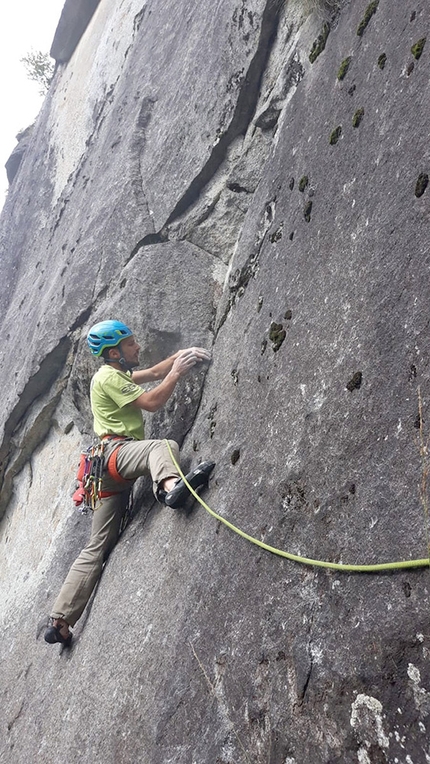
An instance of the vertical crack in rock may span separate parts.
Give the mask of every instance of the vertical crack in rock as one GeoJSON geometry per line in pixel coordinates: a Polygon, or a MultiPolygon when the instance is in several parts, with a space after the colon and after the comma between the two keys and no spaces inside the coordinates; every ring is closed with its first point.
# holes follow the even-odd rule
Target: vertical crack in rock
{"type": "Polygon", "coordinates": [[[313,662],[311,648],[311,643],[310,641],[308,646],[309,654],[309,665],[308,670],[303,686],[301,694],[301,702],[303,702],[308,688],[312,673],[313,667],[313,662]]]}
{"type": "Polygon", "coordinates": [[[24,708],[25,704],[25,700],[23,698],[18,709],[15,713],[13,717],[8,721],[7,726],[7,730],[9,733],[12,729],[12,728],[15,723],[20,717],[24,708]]]}
{"type": "Polygon", "coordinates": [[[185,193],[176,205],[165,224],[168,225],[183,214],[194,202],[216,172],[224,160],[229,146],[236,137],[245,133],[255,111],[259,95],[259,88],[276,35],[278,27],[281,4],[278,0],[268,0],[262,17],[260,37],[256,52],[251,62],[236,104],[236,108],[229,127],[216,144],[208,160],[200,172],[193,180],[185,193]]]}
{"type": "Polygon", "coordinates": [[[309,617],[307,633],[302,635],[296,639],[294,649],[296,677],[298,704],[302,705],[304,701],[311,679],[314,666],[313,645],[312,630],[314,618],[314,609],[312,609],[309,617]]]}
{"type": "Polygon", "coordinates": [[[0,521],[3,516],[11,496],[13,478],[22,468],[36,447],[46,435],[51,425],[51,417],[57,406],[66,382],[66,378],[60,378],[61,372],[65,366],[67,357],[71,348],[71,340],[67,337],[63,337],[58,344],[44,359],[40,365],[39,369],[28,382],[21,395],[17,404],[12,411],[5,425],[3,440],[0,450],[0,521]],[[57,386],[51,398],[37,415],[30,427],[22,436],[22,441],[14,442],[13,436],[17,429],[29,416],[32,405],[42,395],[49,392],[57,381],[57,386]]]}
{"type": "Polygon", "coordinates": [[[265,204],[261,222],[256,233],[254,246],[243,264],[238,266],[234,272],[230,274],[228,282],[228,295],[220,305],[219,314],[219,319],[216,324],[215,333],[215,339],[226,320],[232,308],[235,304],[243,295],[251,279],[255,277],[258,272],[262,248],[274,219],[276,206],[276,200],[274,199],[265,204]]]}

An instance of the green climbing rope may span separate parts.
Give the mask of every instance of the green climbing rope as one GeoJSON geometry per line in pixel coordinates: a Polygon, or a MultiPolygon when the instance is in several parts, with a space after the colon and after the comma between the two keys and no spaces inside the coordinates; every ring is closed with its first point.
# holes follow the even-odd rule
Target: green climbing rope
{"type": "Polygon", "coordinates": [[[407,568],[430,567],[430,558],[393,562],[374,564],[363,564],[365,565],[336,563],[308,558],[293,554],[273,547],[251,536],[234,525],[211,509],[189,484],[174,456],[168,440],[165,441],[174,465],[188,489],[195,498],[207,512],[234,532],[243,538],[265,550],[277,555],[302,564],[346,572],[354,572],[375,573],[383,571],[407,569],[407,568]]]}

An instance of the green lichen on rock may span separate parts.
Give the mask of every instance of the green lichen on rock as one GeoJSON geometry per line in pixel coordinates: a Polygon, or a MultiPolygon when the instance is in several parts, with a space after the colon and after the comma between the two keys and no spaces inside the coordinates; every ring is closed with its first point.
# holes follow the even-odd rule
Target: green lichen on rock
{"type": "Polygon", "coordinates": [[[330,145],[335,145],[338,141],[342,132],[342,127],[343,126],[339,125],[331,132],[329,140],[330,145]]]}
{"type": "Polygon", "coordinates": [[[305,175],[300,179],[299,186],[299,191],[303,193],[308,184],[308,177],[309,176],[305,175]]]}
{"type": "Polygon", "coordinates": [[[362,108],[357,109],[353,116],[352,120],[352,124],[354,128],[357,128],[360,124],[364,115],[364,108],[360,107],[362,108]]]}
{"type": "Polygon", "coordinates": [[[345,77],[348,71],[350,64],[352,60],[352,56],[348,56],[348,57],[344,59],[341,63],[338,71],[337,78],[341,82],[345,77]]]}
{"type": "Polygon", "coordinates": [[[428,185],[429,179],[429,175],[426,173],[421,173],[418,177],[415,188],[415,195],[417,198],[421,197],[424,193],[428,185]]]}
{"type": "Polygon", "coordinates": [[[372,16],[375,14],[379,4],[379,0],[373,0],[367,7],[363,17],[357,29],[357,35],[361,37],[363,35],[366,28],[372,16]]]}
{"type": "Polygon", "coordinates": [[[272,343],[272,348],[274,352],[277,352],[280,348],[284,341],[286,336],[286,331],[282,324],[272,322],[270,328],[269,334],[269,338],[272,343]]]}
{"type": "Polygon", "coordinates": [[[411,48],[411,52],[416,60],[419,60],[422,54],[424,46],[426,42],[426,37],[424,37],[417,41],[411,48]]]}
{"type": "Polygon", "coordinates": [[[384,69],[387,59],[387,57],[385,53],[382,53],[378,58],[378,67],[382,70],[384,69]]]}
{"type": "Polygon", "coordinates": [[[306,222],[310,222],[311,218],[312,204],[313,204],[311,200],[309,200],[306,204],[304,210],[304,217],[306,221],[306,222]]]}
{"type": "Polygon", "coordinates": [[[330,25],[326,22],[325,22],[320,33],[314,42],[312,46],[309,56],[310,63],[314,63],[315,61],[325,48],[328,35],[330,31],[330,25]]]}

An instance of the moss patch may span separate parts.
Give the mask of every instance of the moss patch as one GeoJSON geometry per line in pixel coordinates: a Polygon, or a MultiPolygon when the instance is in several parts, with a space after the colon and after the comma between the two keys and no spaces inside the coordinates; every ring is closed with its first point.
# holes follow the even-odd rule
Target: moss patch
{"type": "Polygon", "coordinates": [[[427,173],[421,173],[418,178],[416,183],[415,190],[415,195],[417,198],[421,197],[424,193],[428,185],[429,177],[427,173]]]}
{"type": "Polygon", "coordinates": [[[342,127],[343,126],[339,125],[331,132],[329,140],[330,145],[334,145],[337,144],[342,132],[342,127]]]}
{"type": "Polygon", "coordinates": [[[286,331],[282,324],[272,322],[270,327],[269,334],[269,339],[272,343],[272,348],[274,352],[278,351],[282,345],[285,339],[286,335],[286,331]]]}
{"type": "Polygon", "coordinates": [[[302,176],[299,183],[299,191],[303,193],[308,184],[308,176],[304,175],[306,176],[302,176]]]}
{"type": "Polygon", "coordinates": [[[357,35],[361,37],[364,33],[365,30],[368,25],[371,18],[375,14],[379,4],[379,0],[373,0],[367,7],[364,15],[357,29],[357,35]]]}
{"type": "Polygon", "coordinates": [[[378,58],[378,66],[382,71],[385,67],[386,61],[387,61],[387,57],[385,53],[382,53],[378,58]]]}
{"type": "Polygon", "coordinates": [[[325,22],[320,33],[314,42],[312,46],[309,56],[310,63],[314,63],[315,61],[325,48],[327,39],[330,31],[330,25],[326,22],[325,22]]]}
{"type": "Polygon", "coordinates": [[[304,217],[306,221],[306,222],[310,222],[311,218],[312,206],[312,202],[310,199],[306,204],[304,208],[304,217]]]}
{"type": "Polygon", "coordinates": [[[357,128],[360,124],[364,115],[364,108],[361,108],[357,109],[353,116],[352,120],[352,124],[354,128],[357,128]]]}
{"type": "Polygon", "coordinates": [[[344,79],[348,71],[350,64],[352,60],[352,56],[349,56],[343,60],[340,65],[337,76],[337,79],[341,81],[344,79]]]}
{"type": "Polygon", "coordinates": [[[426,37],[424,37],[417,41],[411,48],[411,52],[416,60],[419,60],[422,54],[424,46],[426,42],[426,37]]]}

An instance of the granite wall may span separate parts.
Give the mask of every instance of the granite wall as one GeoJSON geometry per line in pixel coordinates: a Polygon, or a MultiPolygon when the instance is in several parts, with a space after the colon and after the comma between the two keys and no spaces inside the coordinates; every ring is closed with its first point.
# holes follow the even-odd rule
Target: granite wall
{"type": "Polygon", "coordinates": [[[152,364],[181,347],[199,343],[212,348],[213,365],[186,378],[163,411],[147,419],[150,435],[179,439],[184,467],[211,456],[217,463],[206,499],[213,509],[259,540],[302,556],[343,563],[375,563],[428,557],[427,474],[429,379],[429,77],[428,9],[425,0],[354,2],[247,0],[200,1],[83,0],[78,7],[67,0],[52,49],[57,62],[53,83],[18,163],[1,220],[1,383],[0,610],[1,615],[0,760],[10,762],[50,761],[163,764],[408,764],[430,763],[429,574],[426,568],[375,574],[337,572],[294,563],[258,549],[220,524],[195,503],[187,512],[155,506],[146,480],[136,492],[136,514],[110,558],[93,601],[77,626],[70,651],[43,642],[47,614],[65,573],[88,535],[90,518],[79,515],[71,502],[78,451],[92,439],[87,387],[97,365],[84,347],[86,330],[99,319],[113,316],[131,324],[142,345],[142,364],[152,364]]]}

